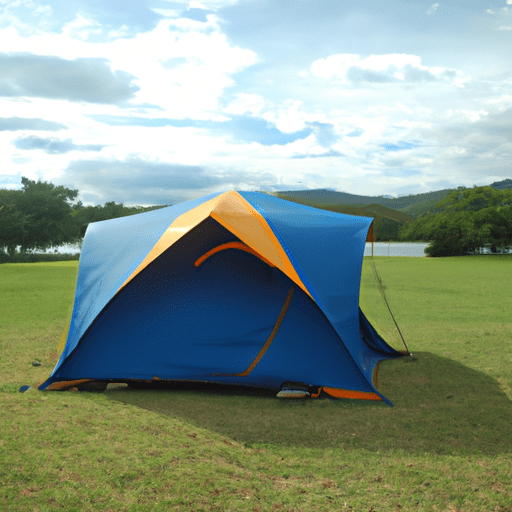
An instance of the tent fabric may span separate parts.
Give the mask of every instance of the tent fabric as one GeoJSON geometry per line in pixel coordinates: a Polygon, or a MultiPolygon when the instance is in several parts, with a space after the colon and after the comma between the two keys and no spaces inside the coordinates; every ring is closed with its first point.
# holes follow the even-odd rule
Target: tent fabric
{"type": "Polygon", "coordinates": [[[364,247],[373,219],[335,213],[292,203],[263,193],[228,191],[142,214],[89,224],[84,240],[80,260],[72,315],[57,364],[40,389],[62,389],[79,381],[184,380],[263,387],[278,389],[286,382],[297,382],[322,389],[331,395],[388,401],[377,391],[374,381],[379,361],[402,355],[388,345],[371,325],[359,307],[359,291],[364,247]]]}

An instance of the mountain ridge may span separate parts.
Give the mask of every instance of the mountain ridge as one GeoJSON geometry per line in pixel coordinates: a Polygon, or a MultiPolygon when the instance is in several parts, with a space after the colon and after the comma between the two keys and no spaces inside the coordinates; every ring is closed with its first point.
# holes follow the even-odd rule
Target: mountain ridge
{"type": "MultiPolygon", "coordinates": [[[[366,196],[335,191],[331,189],[315,189],[288,191],[281,191],[273,192],[272,195],[285,199],[316,207],[328,209],[334,206],[339,206],[366,208],[371,205],[378,205],[388,209],[398,211],[413,217],[417,217],[421,214],[425,213],[434,209],[436,204],[443,199],[450,193],[459,188],[466,188],[467,187],[458,187],[458,188],[444,189],[425,193],[415,194],[394,198],[387,195],[371,196],[366,196]]],[[[506,188],[512,188],[512,179],[507,179],[500,181],[488,185],[498,190],[502,190],[506,188]]]]}
{"type": "Polygon", "coordinates": [[[404,196],[397,198],[391,198],[379,196],[365,196],[322,189],[311,189],[313,190],[283,191],[274,192],[273,194],[284,199],[300,202],[304,202],[313,206],[322,207],[327,207],[337,205],[365,206],[373,204],[384,206],[393,210],[400,210],[409,206],[423,201],[430,200],[440,201],[455,189],[446,189],[426,193],[404,196]]]}

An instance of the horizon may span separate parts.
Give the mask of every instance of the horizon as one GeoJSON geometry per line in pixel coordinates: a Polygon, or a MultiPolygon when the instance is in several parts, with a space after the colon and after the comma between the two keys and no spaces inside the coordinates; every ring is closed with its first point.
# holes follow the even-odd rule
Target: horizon
{"type": "MultiPolygon", "coordinates": [[[[398,199],[411,196],[427,194],[447,189],[442,189],[426,192],[422,192],[415,194],[406,193],[399,195],[380,194],[378,195],[353,194],[344,190],[336,190],[332,188],[317,188],[315,189],[276,190],[275,191],[261,190],[253,190],[254,192],[265,193],[272,195],[285,194],[297,194],[311,192],[328,192],[344,194],[359,197],[392,199],[398,199]]],[[[121,201],[117,204],[122,204],[126,207],[138,207],[147,208],[157,206],[165,207],[170,206],[191,200],[196,198],[187,198],[173,203],[157,204],[126,204],[121,201]]],[[[459,188],[471,188],[479,186],[492,186],[506,184],[505,188],[512,188],[512,179],[507,178],[498,182],[494,182],[487,185],[474,185],[471,187],[461,186],[455,187],[450,190],[455,190],[459,188]]],[[[79,192],[78,197],[72,202],[75,203],[79,201],[86,207],[95,206],[103,206],[100,204],[96,204],[81,201],[79,192]]],[[[18,190],[22,188],[21,182],[18,186],[8,188],[14,190],[18,190]]],[[[219,192],[226,192],[228,189],[219,192]]]]}

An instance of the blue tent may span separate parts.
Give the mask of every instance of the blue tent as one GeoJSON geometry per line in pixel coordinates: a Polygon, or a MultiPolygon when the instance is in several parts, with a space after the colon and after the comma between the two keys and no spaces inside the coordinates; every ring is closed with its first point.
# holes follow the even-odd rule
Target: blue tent
{"type": "Polygon", "coordinates": [[[59,360],[48,379],[39,385],[39,389],[65,389],[89,381],[195,381],[280,389],[284,383],[299,383],[308,387],[313,396],[323,392],[332,396],[387,401],[376,389],[376,368],[380,361],[402,355],[387,344],[369,323],[359,307],[359,293],[363,253],[372,219],[335,213],[288,202],[262,193],[228,191],[142,214],[89,224],[81,253],[72,317],[61,344],[59,360]]]}

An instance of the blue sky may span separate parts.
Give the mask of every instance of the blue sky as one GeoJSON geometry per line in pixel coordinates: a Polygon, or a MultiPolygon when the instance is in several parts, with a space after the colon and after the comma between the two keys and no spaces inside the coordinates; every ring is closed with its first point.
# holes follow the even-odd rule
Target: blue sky
{"type": "Polygon", "coordinates": [[[21,175],[79,189],[82,200],[90,205],[113,201],[129,204],[169,204],[228,188],[272,191],[323,187],[363,195],[406,195],[459,186],[482,185],[512,177],[512,0],[389,1],[291,0],[125,0],[0,0],[0,188],[20,187],[21,175]]]}

